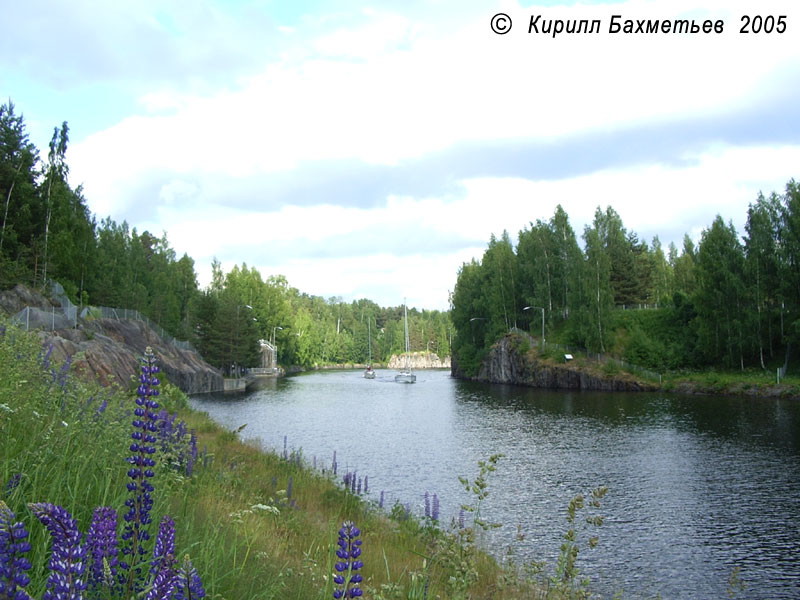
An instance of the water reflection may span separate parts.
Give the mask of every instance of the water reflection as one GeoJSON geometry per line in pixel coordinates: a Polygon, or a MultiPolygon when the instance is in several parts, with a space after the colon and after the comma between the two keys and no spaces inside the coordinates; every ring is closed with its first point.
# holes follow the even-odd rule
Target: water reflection
{"type": "Polygon", "coordinates": [[[192,403],[232,429],[248,422],[247,432],[281,452],[284,436],[307,457],[329,465],[335,449],[340,468],[368,475],[373,498],[385,490],[391,502],[396,500],[421,513],[425,490],[439,495],[444,520],[456,515],[461,504],[471,500],[458,483],[457,476],[475,477],[477,461],[499,451],[507,455],[490,481],[490,495],[482,509],[490,519],[506,524],[489,541],[498,552],[513,540],[518,523],[527,536],[517,549],[518,558],[546,558],[553,564],[565,527],[565,507],[572,496],[602,484],[611,488],[602,508],[607,520],[600,532],[601,547],[580,556],[597,589],[609,596],[623,588],[629,598],[661,595],[666,598],[724,597],[730,570],[739,565],[750,598],[793,598],[800,587],[800,568],[793,556],[800,547],[800,466],[800,405],[786,401],[668,395],[556,392],[454,381],[445,372],[422,372],[415,386],[399,386],[391,381],[392,372],[378,372],[377,380],[366,381],[355,372],[318,373],[287,378],[244,397],[197,397],[192,403]]]}

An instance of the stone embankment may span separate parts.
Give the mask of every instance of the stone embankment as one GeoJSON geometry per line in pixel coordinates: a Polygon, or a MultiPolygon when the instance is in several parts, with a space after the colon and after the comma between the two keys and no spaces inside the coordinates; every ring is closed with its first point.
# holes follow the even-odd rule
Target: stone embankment
{"type": "Polygon", "coordinates": [[[392,369],[401,369],[406,367],[406,358],[408,358],[408,364],[413,370],[426,369],[451,368],[451,362],[449,356],[442,359],[436,354],[432,352],[412,352],[408,354],[392,355],[388,363],[387,368],[392,369]]]}
{"type": "Polygon", "coordinates": [[[520,337],[509,333],[494,345],[482,363],[477,376],[467,378],[454,361],[451,370],[453,376],[485,382],[518,385],[541,388],[611,391],[654,391],[658,386],[642,382],[625,373],[621,373],[611,376],[578,367],[572,364],[557,365],[550,361],[539,359],[533,352],[524,352],[520,337]]]}
{"type": "MultiPolygon", "coordinates": [[[[126,389],[132,386],[140,371],[139,359],[149,345],[159,359],[159,365],[169,381],[188,394],[222,391],[224,386],[222,373],[207,363],[195,352],[178,348],[164,340],[143,321],[98,318],[86,320],[79,319],[76,327],[65,328],[38,332],[44,348],[53,346],[52,359],[59,363],[71,357],[73,367],[80,376],[97,381],[104,385],[116,383],[126,389]]],[[[9,314],[15,314],[27,306],[46,308],[53,306],[48,299],[19,284],[13,289],[0,293],[0,309],[9,314]]]]}

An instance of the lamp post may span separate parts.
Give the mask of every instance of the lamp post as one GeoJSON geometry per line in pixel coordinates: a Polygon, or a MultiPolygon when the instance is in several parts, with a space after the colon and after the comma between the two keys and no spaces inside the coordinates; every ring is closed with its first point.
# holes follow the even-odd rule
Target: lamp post
{"type": "MultiPolygon", "coordinates": [[[[488,318],[474,317],[472,318],[470,318],[469,322],[472,323],[473,321],[480,320],[488,320],[488,318]]],[[[472,337],[473,345],[475,344],[474,333],[474,329],[470,332],[472,333],[472,337]]]]}
{"type": "Polygon", "coordinates": [[[541,336],[542,342],[542,349],[544,349],[545,343],[545,310],[543,307],[531,306],[527,306],[522,309],[524,311],[530,309],[537,309],[541,310],[542,322],[542,332],[541,336]]]}
{"type": "Polygon", "coordinates": [[[279,326],[273,327],[272,340],[272,344],[274,352],[274,365],[273,369],[277,372],[278,365],[278,361],[277,357],[278,355],[276,343],[276,330],[283,330],[283,327],[279,326]]]}
{"type": "MultiPolygon", "coordinates": [[[[235,332],[236,342],[236,359],[238,359],[239,339],[239,324],[240,310],[242,306],[250,310],[253,310],[253,307],[248,304],[237,305],[237,312],[235,332]]],[[[241,374],[241,367],[238,362],[238,360],[234,360],[232,365],[235,371],[235,374],[238,378],[241,374]]],[[[253,318],[254,322],[256,320],[254,316],[253,318]]]]}

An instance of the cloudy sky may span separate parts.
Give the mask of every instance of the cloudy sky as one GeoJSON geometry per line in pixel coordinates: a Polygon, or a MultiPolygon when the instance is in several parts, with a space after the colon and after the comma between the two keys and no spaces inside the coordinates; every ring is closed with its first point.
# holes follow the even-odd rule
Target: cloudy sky
{"type": "Polygon", "coordinates": [[[790,178],[800,178],[800,3],[793,0],[649,0],[565,2],[413,0],[403,2],[238,0],[70,0],[6,2],[0,48],[0,98],[10,98],[24,115],[32,140],[44,155],[54,127],[66,119],[70,127],[70,184],[82,184],[92,212],[158,234],[165,230],[174,249],[194,258],[202,286],[210,280],[210,261],[216,256],[227,270],[236,263],[259,267],[263,275],[282,274],[301,291],[326,297],[370,298],[385,306],[399,305],[406,296],[411,306],[445,309],[461,263],[482,255],[491,234],[516,233],[532,221],[549,218],[560,202],[579,236],[598,206],[614,206],[627,227],[649,241],[657,234],[665,246],[689,233],[695,240],[719,213],[742,231],[747,206],[761,192],[781,191],[790,178]],[[628,19],[710,19],[724,22],[723,34],[609,34],[612,15],[628,19]],[[548,19],[600,19],[599,33],[551,35],[528,33],[528,22],[536,14],[548,19]],[[740,34],[744,16],[785,16],[785,33],[740,34]],[[490,21],[501,12],[514,24],[504,36],[493,33],[490,21]]]}

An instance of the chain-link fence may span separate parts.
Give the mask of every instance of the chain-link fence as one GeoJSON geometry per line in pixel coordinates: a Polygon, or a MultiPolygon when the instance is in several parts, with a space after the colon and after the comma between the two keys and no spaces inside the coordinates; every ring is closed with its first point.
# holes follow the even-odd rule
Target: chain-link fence
{"type": "Polygon", "coordinates": [[[136,310],[95,306],[84,307],[78,315],[78,307],[73,304],[66,295],[63,287],[57,282],[51,280],[50,285],[51,297],[61,305],[46,309],[42,309],[30,306],[26,307],[12,317],[13,321],[28,330],[33,329],[42,329],[51,331],[76,327],[80,318],[87,321],[98,318],[112,318],[118,320],[134,320],[143,321],[165,341],[180,349],[196,352],[195,348],[187,341],[178,340],[169,334],[160,326],[136,310]]]}

